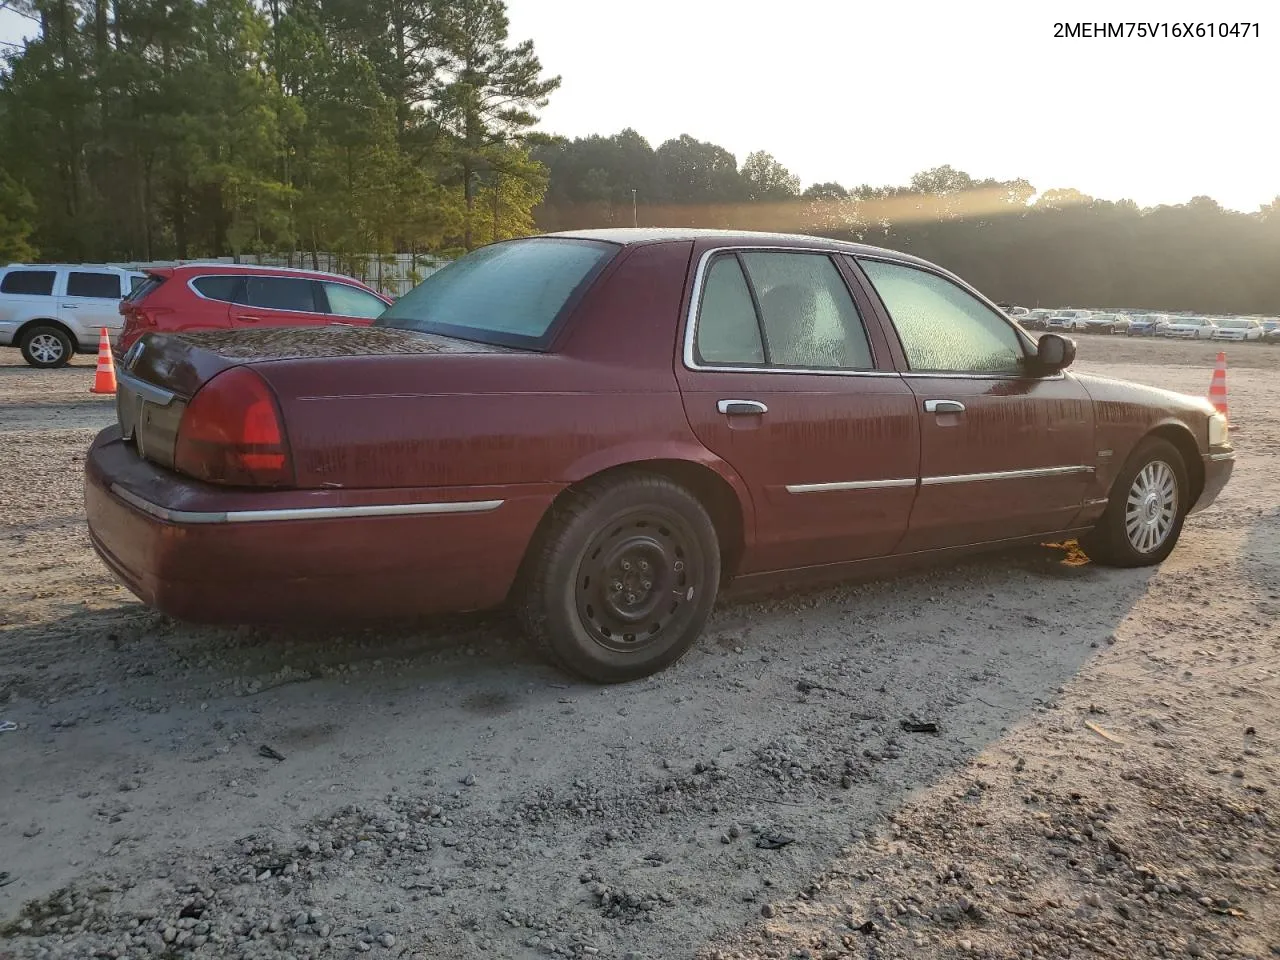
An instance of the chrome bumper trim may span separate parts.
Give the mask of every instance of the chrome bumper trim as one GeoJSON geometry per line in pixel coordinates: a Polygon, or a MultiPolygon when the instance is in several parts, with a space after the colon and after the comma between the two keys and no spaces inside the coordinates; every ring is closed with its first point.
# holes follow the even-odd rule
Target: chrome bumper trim
{"type": "Polygon", "coordinates": [[[237,523],[391,516],[434,515],[488,512],[500,508],[504,500],[468,501],[372,505],[228,511],[192,511],[172,510],[153,503],[124,489],[118,484],[112,484],[110,490],[115,496],[139,510],[166,522],[192,524],[237,523]]]}

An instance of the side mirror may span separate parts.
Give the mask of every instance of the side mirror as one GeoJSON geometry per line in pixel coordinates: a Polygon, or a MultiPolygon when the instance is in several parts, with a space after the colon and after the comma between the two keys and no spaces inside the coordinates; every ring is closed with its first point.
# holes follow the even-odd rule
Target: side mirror
{"type": "Polygon", "coordinates": [[[1073,340],[1054,333],[1047,333],[1039,338],[1037,349],[1037,365],[1041,371],[1047,374],[1056,373],[1070,366],[1076,358],[1076,346],[1073,340]]]}

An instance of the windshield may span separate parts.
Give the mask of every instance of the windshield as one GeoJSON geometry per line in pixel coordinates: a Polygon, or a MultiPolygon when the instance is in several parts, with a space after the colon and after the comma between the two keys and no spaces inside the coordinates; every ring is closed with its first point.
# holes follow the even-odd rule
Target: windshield
{"type": "Polygon", "coordinates": [[[496,344],[540,348],[546,346],[555,332],[554,325],[568,305],[584,290],[620,248],[603,242],[562,238],[539,238],[501,242],[477,249],[430,275],[377,318],[373,325],[435,333],[496,344]]]}
{"type": "Polygon", "coordinates": [[[1231,328],[1235,329],[1242,328],[1248,328],[1254,325],[1254,321],[1244,320],[1238,320],[1230,319],[1220,321],[1218,325],[1225,328],[1231,328]]]}

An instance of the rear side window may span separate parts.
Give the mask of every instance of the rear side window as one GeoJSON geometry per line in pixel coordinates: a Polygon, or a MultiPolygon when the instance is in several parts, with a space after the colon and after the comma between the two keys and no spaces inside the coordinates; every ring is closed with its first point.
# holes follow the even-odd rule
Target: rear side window
{"type": "Polygon", "coordinates": [[[302,312],[317,312],[314,284],[311,280],[297,278],[249,276],[246,280],[246,286],[242,302],[248,306],[266,309],[302,312]]]}
{"type": "Polygon", "coordinates": [[[477,249],[435,272],[378,317],[374,325],[438,333],[491,343],[539,348],[545,346],[554,334],[554,324],[618,251],[618,246],[597,241],[555,238],[505,241],[477,249]]]}
{"type": "Polygon", "coordinates": [[[9,270],[0,281],[0,293],[23,295],[51,296],[56,275],[55,271],[35,270],[9,270]]]}
{"type": "Polygon", "coordinates": [[[108,273],[72,271],[68,273],[66,296],[71,297],[118,300],[121,296],[121,285],[119,275],[108,273]]]}
{"type": "Polygon", "coordinates": [[[232,276],[205,276],[191,280],[192,287],[203,296],[210,299],[229,302],[233,301],[237,284],[240,278],[232,276]]]}
{"type": "Polygon", "coordinates": [[[870,347],[857,310],[838,270],[828,256],[816,254],[750,251],[741,253],[741,257],[758,299],[771,365],[827,369],[870,369],[873,365],[870,347]]]}
{"type": "Polygon", "coordinates": [[[698,359],[710,365],[765,365],[781,369],[840,370],[870,369],[875,365],[863,324],[840,272],[827,254],[746,250],[717,257],[707,270],[697,323],[696,344],[698,359]]]}
{"type": "Polygon", "coordinates": [[[715,258],[707,270],[699,314],[696,341],[697,356],[700,362],[715,365],[750,365],[763,363],[765,359],[761,330],[749,290],[738,259],[734,255],[715,258]]]}
{"type": "Polygon", "coordinates": [[[371,319],[380,316],[387,308],[387,304],[377,297],[365,291],[347,284],[335,282],[323,282],[322,286],[326,295],[330,313],[334,315],[371,319]]]}

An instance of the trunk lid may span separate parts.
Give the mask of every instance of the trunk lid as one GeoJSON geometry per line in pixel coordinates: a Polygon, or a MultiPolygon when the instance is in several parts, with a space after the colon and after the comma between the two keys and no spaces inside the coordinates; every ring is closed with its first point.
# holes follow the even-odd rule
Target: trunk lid
{"type": "Polygon", "coordinates": [[[512,349],[394,328],[335,323],[327,326],[285,327],[250,330],[211,331],[146,335],[124,358],[123,371],[127,376],[189,399],[201,385],[229,366],[295,359],[334,359],[359,356],[432,355],[447,353],[480,353],[519,352],[512,349]]]}
{"type": "Polygon", "coordinates": [[[494,353],[522,352],[518,350],[386,327],[356,326],[335,323],[329,326],[233,331],[212,331],[145,335],[126,352],[119,367],[116,399],[117,417],[124,439],[135,443],[140,456],[163,466],[172,468],[178,428],[187,403],[202,385],[221,372],[235,366],[272,361],[331,359],[350,357],[494,353]]]}

